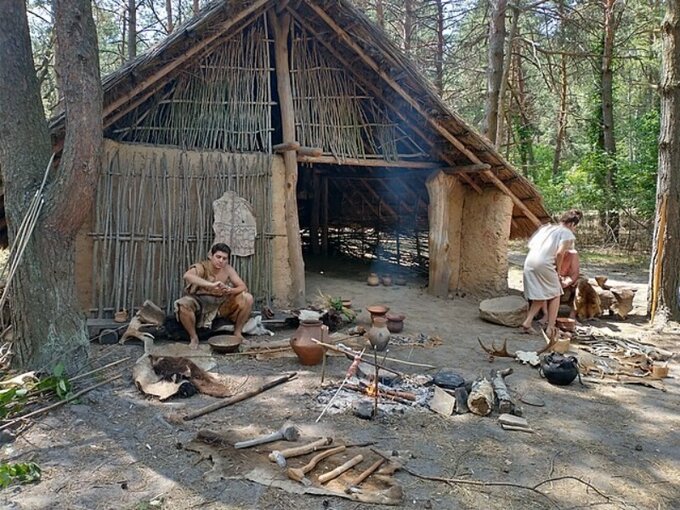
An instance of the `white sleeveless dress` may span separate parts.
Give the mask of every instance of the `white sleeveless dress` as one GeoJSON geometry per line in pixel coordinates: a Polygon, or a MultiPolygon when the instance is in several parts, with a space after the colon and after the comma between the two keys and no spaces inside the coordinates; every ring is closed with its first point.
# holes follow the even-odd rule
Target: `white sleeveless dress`
{"type": "Polygon", "coordinates": [[[566,243],[566,248],[571,248],[575,239],[574,234],[567,228],[561,225],[544,225],[533,235],[528,244],[529,251],[524,264],[524,293],[526,298],[530,300],[549,300],[562,294],[562,289],[556,267],[556,253],[562,244],[566,243]]]}

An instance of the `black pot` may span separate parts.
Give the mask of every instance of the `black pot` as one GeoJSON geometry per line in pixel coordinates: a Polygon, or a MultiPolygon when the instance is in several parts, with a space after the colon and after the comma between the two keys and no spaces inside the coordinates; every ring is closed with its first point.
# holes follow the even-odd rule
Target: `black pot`
{"type": "Polygon", "coordinates": [[[542,357],[539,371],[541,375],[547,379],[549,383],[556,385],[570,385],[579,374],[578,367],[578,360],[573,356],[563,356],[562,354],[553,352],[542,357]]]}

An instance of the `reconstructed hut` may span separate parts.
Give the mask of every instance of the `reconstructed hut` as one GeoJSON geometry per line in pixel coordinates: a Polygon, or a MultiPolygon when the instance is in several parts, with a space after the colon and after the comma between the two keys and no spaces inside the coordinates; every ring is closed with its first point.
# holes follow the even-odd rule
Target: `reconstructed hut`
{"type": "MultiPolygon", "coordinates": [[[[511,167],[484,137],[479,135],[442,103],[418,70],[378,28],[345,0],[219,0],[209,5],[157,46],[104,79],[105,157],[91,221],[83,228],[77,248],[78,286],[84,307],[99,317],[121,308],[131,309],[147,298],[166,307],[181,293],[181,276],[189,264],[204,257],[213,241],[213,202],[227,192],[246,200],[255,219],[254,254],[235,258],[234,265],[259,301],[276,305],[299,304],[304,297],[304,267],[300,230],[312,253],[328,252],[341,235],[362,229],[399,232],[416,240],[418,255],[429,259],[429,289],[442,296],[457,288],[480,293],[506,288],[508,238],[529,236],[548,217],[537,190],[511,167]]],[[[64,119],[57,117],[52,125],[57,146],[64,119]]],[[[229,228],[238,233],[238,214],[234,213],[229,228]]]]}

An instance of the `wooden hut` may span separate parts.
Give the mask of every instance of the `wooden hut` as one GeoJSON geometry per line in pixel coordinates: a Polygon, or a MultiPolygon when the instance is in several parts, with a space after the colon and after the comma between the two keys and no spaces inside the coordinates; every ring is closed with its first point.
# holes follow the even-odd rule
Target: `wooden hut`
{"type": "MultiPolygon", "coordinates": [[[[228,190],[250,202],[257,224],[254,255],[235,258],[234,265],[259,300],[277,305],[298,304],[304,297],[304,267],[300,233],[301,227],[312,252],[324,252],[336,233],[368,228],[426,234],[430,292],[442,296],[457,288],[480,293],[505,289],[507,273],[507,242],[510,237],[526,237],[548,218],[537,190],[508,164],[489,142],[444,105],[418,70],[387,37],[351,4],[342,0],[222,0],[211,3],[157,46],[104,79],[104,116],[105,154],[92,217],[79,238],[77,254],[79,294],[86,309],[98,316],[139,305],[145,298],[167,307],[181,292],[181,275],[189,264],[204,257],[213,240],[212,202],[228,190]]],[[[63,128],[63,117],[57,116],[51,123],[57,147],[63,128]]]]}

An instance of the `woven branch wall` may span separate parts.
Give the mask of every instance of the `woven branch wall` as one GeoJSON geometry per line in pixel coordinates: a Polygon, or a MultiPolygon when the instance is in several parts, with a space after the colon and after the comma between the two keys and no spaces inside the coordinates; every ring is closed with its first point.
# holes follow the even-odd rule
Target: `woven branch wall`
{"type": "Polygon", "coordinates": [[[177,146],[190,149],[199,148],[221,149],[230,152],[271,152],[271,68],[268,41],[266,35],[266,21],[263,15],[251,27],[225,41],[214,51],[181,73],[172,84],[170,90],[156,95],[152,108],[137,109],[126,122],[127,126],[114,130],[114,137],[119,140],[177,146]]]}
{"type": "Polygon", "coordinates": [[[374,99],[365,93],[342,65],[331,55],[319,46],[315,38],[308,35],[300,26],[296,25],[293,37],[293,45],[291,53],[291,73],[297,138],[303,146],[318,147],[339,158],[362,158],[379,156],[388,160],[396,160],[398,156],[397,141],[403,136],[374,99]]]}
{"type": "Polygon", "coordinates": [[[232,263],[259,303],[267,303],[271,297],[271,199],[271,157],[264,154],[231,154],[219,152],[189,152],[176,149],[106,141],[102,173],[98,186],[92,236],[94,241],[93,258],[93,306],[99,317],[111,310],[132,309],[148,298],[170,311],[174,300],[182,294],[182,276],[190,265],[205,258],[213,241],[213,217],[212,202],[229,189],[250,202],[257,220],[255,255],[242,258],[234,257],[232,263]]]}

